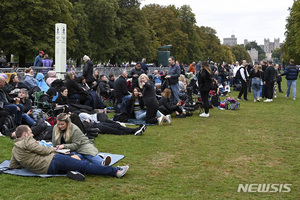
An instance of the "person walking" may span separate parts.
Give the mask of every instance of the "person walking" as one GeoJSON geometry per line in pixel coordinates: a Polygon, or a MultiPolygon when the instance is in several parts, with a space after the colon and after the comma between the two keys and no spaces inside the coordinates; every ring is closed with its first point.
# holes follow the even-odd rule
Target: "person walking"
{"type": "Polygon", "coordinates": [[[286,76],[287,84],[287,91],[285,97],[288,98],[289,98],[291,85],[293,88],[293,93],[292,91],[293,99],[294,100],[296,100],[296,87],[297,79],[299,71],[299,67],[298,69],[294,64],[294,60],[292,59],[290,59],[290,65],[286,67],[284,71],[280,76],[286,76]]]}

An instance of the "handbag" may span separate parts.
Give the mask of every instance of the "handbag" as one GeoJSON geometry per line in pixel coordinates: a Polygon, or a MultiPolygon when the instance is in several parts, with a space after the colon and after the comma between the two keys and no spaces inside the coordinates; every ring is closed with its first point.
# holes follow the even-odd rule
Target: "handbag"
{"type": "Polygon", "coordinates": [[[169,88],[170,88],[169,79],[165,79],[162,84],[161,87],[161,91],[164,91],[164,89],[169,88]]]}

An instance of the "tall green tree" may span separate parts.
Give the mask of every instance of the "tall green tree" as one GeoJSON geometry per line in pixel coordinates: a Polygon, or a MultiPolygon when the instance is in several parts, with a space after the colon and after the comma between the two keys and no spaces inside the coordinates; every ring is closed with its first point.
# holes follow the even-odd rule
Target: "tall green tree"
{"type": "Polygon", "coordinates": [[[188,63],[190,63],[194,61],[199,61],[201,56],[200,57],[201,52],[199,47],[200,39],[199,35],[197,35],[195,31],[197,27],[196,24],[195,14],[192,11],[191,7],[188,5],[182,5],[179,10],[181,21],[181,28],[182,32],[188,35],[188,41],[187,56],[185,60],[182,60],[188,63]]]}
{"type": "Polygon", "coordinates": [[[176,59],[181,61],[185,60],[188,54],[188,35],[181,30],[181,20],[179,10],[175,6],[171,5],[167,6],[163,6],[156,4],[152,4],[143,6],[142,11],[147,14],[146,17],[157,39],[159,46],[156,47],[168,45],[172,45],[171,49],[171,53],[176,59]]]}
{"type": "Polygon", "coordinates": [[[19,1],[0,1],[0,22],[2,30],[0,36],[0,45],[5,54],[13,54],[19,57],[19,63],[21,67],[25,66],[26,61],[33,61],[39,50],[43,50],[51,56],[54,54],[55,30],[55,23],[67,23],[67,37],[68,51],[72,50],[78,41],[74,37],[74,27],[77,25],[75,19],[74,21],[71,14],[73,8],[72,4],[67,0],[49,0],[45,1],[41,0],[21,0],[19,1]]]}
{"type": "Polygon", "coordinates": [[[286,39],[285,43],[282,48],[283,56],[284,61],[288,63],[289,59],[294,59],[296,63],[300,63],[300,1],[294,1],[292,8],[288,9],[290,10],[290,14],[288,18],[287,17],[286,31],[285,36],[286,34],[286,39]]]}
{"type": "Polygon", "coordinates": [[[235,57],[238,62],[239,60],[239,63],[242,63],[243,60],[247,60],[245,61],[250,62],[251,60],[251,58],[249,54],[246,50],[245,47],[244,47],[240,45],[235,45],[230,48],[232,52],[232,53],[235,57]]]}
{"type": "Polygon", "coordinates": [[[142,12],[139,1],[135,0],[118,0],[119,8],[117,12],[117,15],[120,20],[120,27],[117,28],[116,33],[117,44],[115,53],[111,59],[111,62],[116,62],[117,58],[119,62],[135,61],[140,60],[144,57],[149,61],[156,59],[156,46],[158,46],[157,41],[154,36],[151,28],[146,18],[146,13],[142,12]]]}

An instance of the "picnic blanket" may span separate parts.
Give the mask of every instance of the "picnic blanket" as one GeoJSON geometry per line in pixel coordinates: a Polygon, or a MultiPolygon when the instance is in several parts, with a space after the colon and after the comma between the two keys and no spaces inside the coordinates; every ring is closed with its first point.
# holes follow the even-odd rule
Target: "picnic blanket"
{"type": "MultiPolygon", "coordinates": [[[[22,169],[7,169],[9,168],[10,160],[4,160],[0,165],[0,171],[1,171],[6,174],[9,174],[23,176],[35,176],[44,178],[51,177],[62,176],[66,176],[66,174],[38,174],[31,172],[28,170],[24,168],[22,169]]],[[[111,166],[117,162],[125,157],[124,155],[113,154],[107,153],[98,153],[104,156],[110,155],[111,157],[111,161],[110,166],[111,166]]]]}

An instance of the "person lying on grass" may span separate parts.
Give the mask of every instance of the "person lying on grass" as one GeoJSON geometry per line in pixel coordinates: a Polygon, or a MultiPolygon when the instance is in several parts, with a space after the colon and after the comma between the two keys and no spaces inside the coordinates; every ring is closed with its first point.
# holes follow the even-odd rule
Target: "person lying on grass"
{"type": "Polygon", "coordinates": [[[45,174],[63,174],[67,173],[67,177],[79,181],[83,181],[85,178],[82,173],[92,174],[97,175],[105,175],[117,177],[122,178],[130,167],[128,165],[119,167],[105,166],[98,164],[90,163],[89,161],[77,159],[65,154],[56,154],[56,148],[50,147],[46,147],[39,144],[37,142],[32,136],[33,136],[31,129],[26,125],[19,125],[16,130],[16,138],[14,142],[14,146],[12,150],[12,155],[10,164],[9,168],[12,169],[25,168],[34,173],[45,174]]]}

